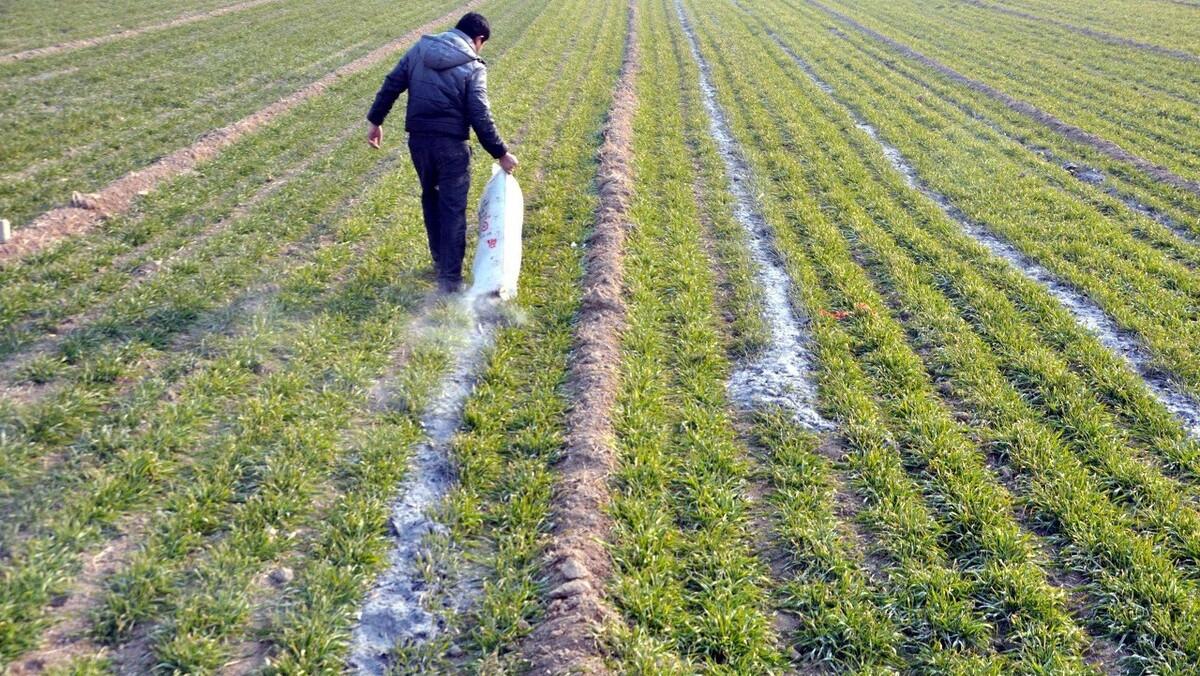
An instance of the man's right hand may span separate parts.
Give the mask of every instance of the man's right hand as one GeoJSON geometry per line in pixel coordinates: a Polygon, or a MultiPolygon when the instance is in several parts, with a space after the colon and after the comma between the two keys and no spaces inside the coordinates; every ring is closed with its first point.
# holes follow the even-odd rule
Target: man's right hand
{"type": "Polygon", "coordinates": [[[500,158],[498,162],[501,168],[508,174],[512,174],[519,163],[516,157],[512,153],[508,153],[500,158]]]}
{"type": "Polygon", "coordinates": [[[367,141],[370,146],[377,149],[379,148],[382,140],[382,130],[381,126],[369,122],[368,124],[367,141]]]}

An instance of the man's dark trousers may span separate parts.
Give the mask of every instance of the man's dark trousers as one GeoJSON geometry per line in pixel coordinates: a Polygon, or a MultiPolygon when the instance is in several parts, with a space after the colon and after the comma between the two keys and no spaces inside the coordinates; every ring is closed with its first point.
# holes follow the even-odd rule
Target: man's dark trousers
{"type": "Polygon", "coordinates": [[[436,135],[410,135],[409,142],[410,153],[422,190],[422,207],[429,245],[439,283],[453,285],[461,282],[466,239],[466,209],[470,184],[470,170],[471,150],[467,141],[436,135]]]}

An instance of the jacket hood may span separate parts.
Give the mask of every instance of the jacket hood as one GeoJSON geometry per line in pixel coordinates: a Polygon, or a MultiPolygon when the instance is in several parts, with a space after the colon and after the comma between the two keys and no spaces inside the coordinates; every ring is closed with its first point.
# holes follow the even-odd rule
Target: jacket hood
{"type": "Polygon", "coordinates": [[[422,63],[425,67],[438,71],[454,68],[473,61],[480,60],[473,48],[471,43],[461,31],[452,30],[447,32],[435,35],[421,37],[424,44],[422,63]]]}

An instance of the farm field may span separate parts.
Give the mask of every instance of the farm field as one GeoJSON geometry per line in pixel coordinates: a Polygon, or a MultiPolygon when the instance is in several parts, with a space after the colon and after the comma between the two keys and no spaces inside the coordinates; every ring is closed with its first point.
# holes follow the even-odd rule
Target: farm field
{"type": "MultiPolygon", "coordinates": [[[[1200,3],[1193,0],[417,0],[167,0],[49,3],[14,0],[0,10],[0,214],[14,231],[0,251],[0,661],[9,674],[642,673],[1200,674],[1200,102],[1200,3]],[[367,147],[363,117],[382,78],[420,34],[446,30],[467,10],[489,17],[489,95],[526,197],[521,294],[509,304],[435,292],[419,198],[396,104],[379,151],[367,147]]],[[[476,147],[470,204],[476,204],[492,159],[476,147]]]]}

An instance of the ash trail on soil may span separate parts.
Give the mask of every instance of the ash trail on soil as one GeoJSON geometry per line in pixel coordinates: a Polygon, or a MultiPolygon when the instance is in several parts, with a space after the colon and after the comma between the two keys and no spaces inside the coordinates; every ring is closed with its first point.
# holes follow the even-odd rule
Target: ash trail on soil
{"type": "MultiPolygon", "coordinates": [[[[390,673],[390,655],[397,645],[419,645],[436,637],[446,628],[443,615],[430,607],[432,588],[421,570],[430,553],[425,539],[432,534],[449,534],[446,526],[438,522],[434,512],[458,480],[451,456],[451,443],[462,422],[465,405],[486,362],[497,329],[512,317],[495,298],[474,298],[465,294],[450,318],[443,321],[427,319],[418,330],[430,333],[452,353],[452,364],[438,386],[420,421],[427,438],[414,451],[408,474],[391,509],[390,523],[395,547],[389,555],[390,568],[378,578],[367,595],[353,633],[349,665],[353,673],[379,675],[390,673]]],[[[450,613],[466,608],[479,593],[479,580],[457,580],[450,598],[439,601],[450,613]]]]}
{"type": "Polygon", "coordinates": [[[755,263],[755,278],[763,293],[763,315],[770,328],[771,340],[765,352],[756,359],[738,365],[730,379],[728,388],[731,399],[746,410],[762,410],[779,407],[790,413],[798,424],[810,430],[826,430],[832,427],[818,412],[816,406],[816,388],[813,381],[814,358],[807,346],[810,339],[806,326],[806,320],[798,315],[791,302],[792,283],[774,246],[771,229],[756,204],[751,171],[730,131],[728,121],[717,100],[709,65],[700,53],[697,38],[680,0],[675,0],[675,8],[699,72],[699,83],[712,134],[729,178],[729,190],[735,198],[734,216],[747,232],[751,257],[755,263]]]}
{"type": "Polygon", "coordinates": [[[835,96],[833,87],[819,78],[808,63],[772,34],[778,45],[821,90],[827,92],[846,111],[857,127],[877,143],[891,166],[901,174],[908,186],[918,191],[932,201],[969,236],[997,256],[1005,260],[1027,277],[1039,283],[1092,334],[1108,349],[1122,358],[1143,380],[1150,391],[1184,426],[1190,437],[1200,440],[1200,404],[1185,389],[1163,374],[1154,365],[1154,358],[1133,333],[1122,328],[1098,305],[1083,293],[1062,281],[1051,272],[1032,260],[1010,243],[973,221],[946,197],[924,183],[913,166],[899,150],[881,137],[877,130],[856,111],[835,96]]]}

